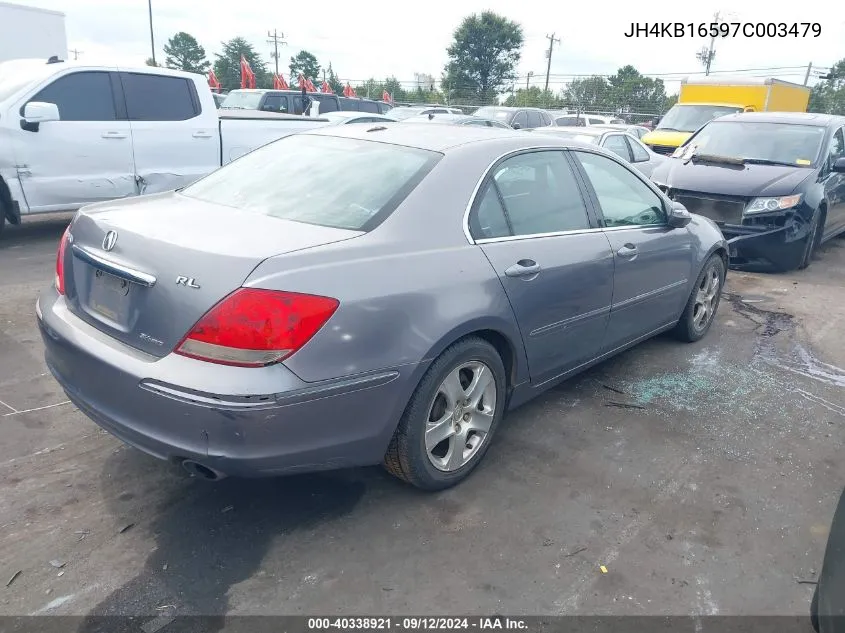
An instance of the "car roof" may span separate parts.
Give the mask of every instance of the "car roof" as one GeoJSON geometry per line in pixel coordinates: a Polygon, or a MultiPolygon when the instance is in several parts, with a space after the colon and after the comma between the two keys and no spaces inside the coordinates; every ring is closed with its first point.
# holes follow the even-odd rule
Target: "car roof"
{"type": "Polygon", "coordinates": [[[509,151],[535,147],[596,147],[589,144],[552,135],[528,134],[522,131],[476,126],[432,125],[424,122],[410,123],[406,121],[399,125],[391,126],[382,126],[376,123],[371,126],[332,126],[312,129],[299,133],[354,138],[411,147],[443,153],[447,153],[457,147],[480,143],[498,143],[507,147],[509,151]]]}
{"type": "Polygon", "coordinates": [[[562,132],[565,134],[575,134],[591,136],[600,136],[608,131],[612,131],[597,125],[593,126],[555,126],[536,129],[532,131],[553,135],[562,132]]]}
{"type": "Polygon", "coordinates": [[[841,125],[845,124],[845,117],[818,113],[792,112],[746,112],[726,115],[718,118],[719,121],[737,121],[741,122],[745,121],[765,123],[780,123],[796,125],[813,125],[818,126],[841,125]]]}
{"type": "Polygon", "coordinates": [[[597,124],[590,127],[594,127],[609,130],[625,131],[631,128],[639,128],[648,129],[643,126],[636,124],[627,124],[624,123],[620,124],[597,124]]]}
{"type": "Polygon", "coordinates": [[[487,109],[503,111],[512,112],[523,110],[532,110],[536,111],[549,112],[541,108],[534,107],[528,106],[503,106],[493,105],[491,106],[482,106],[477,110],[487,109]]]}
{"type": "Polygon", "coordinates": [[[473,115],[469,115],[448,113],[432,113],[428,114],[417,115],[404,120],[408,123],[415,122],[429,122],[450,123],[469,120],[480,120],[484,121],[489,120],[482,117],[478,117],[473,115]]]}

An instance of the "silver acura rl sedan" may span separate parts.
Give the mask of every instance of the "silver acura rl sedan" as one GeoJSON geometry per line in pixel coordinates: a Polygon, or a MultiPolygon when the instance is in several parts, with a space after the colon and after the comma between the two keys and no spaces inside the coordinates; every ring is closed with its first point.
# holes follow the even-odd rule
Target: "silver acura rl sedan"
{"type": "Polygon", "coordinates": [[[249,154],[180,191],[92,205],[79,211],[59,244],[54,285],[40,295],[36,308],[50,370],[75,405],[103,428],[143,452],[179,463],[197,477],[276,475],[382,463],[393,474],[423,489],[442,489],[463,480],[481,461],[504,414],[564,379],[667,329],[686,341],[700,340],[712,325],[726,272],[726,244],[716,225],[674,203],[618,157],[595,146],[548,136],[468,126],[388,125],[327,127],[285,138],[249,154]]]}

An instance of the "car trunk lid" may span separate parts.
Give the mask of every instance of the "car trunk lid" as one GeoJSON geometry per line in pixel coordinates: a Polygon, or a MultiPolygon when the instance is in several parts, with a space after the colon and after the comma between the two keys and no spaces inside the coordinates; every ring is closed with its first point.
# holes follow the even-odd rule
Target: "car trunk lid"
{"type": "Polygon", "coordinates": [[[70,309],[82,319],[126,344],[158,357],[168,354],[212,306],[239,287],[255,267],[269,257],[356,237],[360,232],[313,225],[252,213],[189,198],[176,193],[167,193],[92,207],[78,215],[71,228],[71,241],[65,257],[65,291],[70,309]]]}

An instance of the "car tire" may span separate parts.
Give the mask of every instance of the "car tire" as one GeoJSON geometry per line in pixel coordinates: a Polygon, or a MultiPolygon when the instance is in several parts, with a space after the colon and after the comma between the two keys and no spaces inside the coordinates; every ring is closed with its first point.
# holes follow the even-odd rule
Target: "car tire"
{"type": "Polygon", "coordinates": [[[393,475],[423,490],[435,491],[451,487],[465,479],[481,461],[489,447],[498,424],[504,413],[507,391],[507,379],[504,365],[498,352],[490,343],[481,338],[473,336],[458,341],[445,350],[429,367],[411,398],[392,438],[384,458],[384,468],[393,475]]]}
{"type": "Polygon", "coordinates": [[[816,211],[811,222],[810,231],[806,239],[806,243],[804,251],[798,267],[799,271],[805,269],[810,265],[814,254],[820,242],[820,236],[822,228],[820,220],[821,212],[816,211]]]}
{"type": "Polygon", "coordinates": [[[703,338],[709,330],[715,317],[720,300],[725,278],[726,270],[724,261],[719,254],[713,254],[706,262],[698,276],[683,313],[675,328],[675,333],[677,337],[686,342],[695,342],[703,338]]]}
{"type": "Polygon", "coordinates": [[[816,585],[811,602],[810,609],[810,616],[811,624],[815,632],[819,633],[820,629],[819,614],[819,592],[818,585],[816,585]]]}

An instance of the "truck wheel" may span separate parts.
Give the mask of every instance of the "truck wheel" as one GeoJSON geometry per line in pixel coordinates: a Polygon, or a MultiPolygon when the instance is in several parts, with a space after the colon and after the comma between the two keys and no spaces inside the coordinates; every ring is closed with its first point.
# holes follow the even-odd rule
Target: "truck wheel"
{"type": "Polygon", "coordinates": [[[504,365],[496,349],[489,342],[477,337],[469,337],[457,342],[445,350],[431,365],[411,398],[395,432],[384,458],[384,466],[393,475],[421,489],[440,490],[454,485],[466,478],[479,463],[488,449],[497,426],[504,413],[507,381],[504,365]]]}
{"type": "Polygon", "coordinates": [[[821,232],[820,219],[821,211],[816,211],[811,222],[810,230],[806,240],[806,244],[799,264],[798,269],[802,270],[807,268],[810,264],[813,256],[820,240],[821,232]]]}
{"type": "Polygon", "coordinates": [[[696,342],[705,336],[713,322],[720,300],[726,274],[724,262],[721,256],[717,252],[709,258],[700,273],[693,288],[685,309],[675,328],[675,335],[684,342],[696,342]]]}

